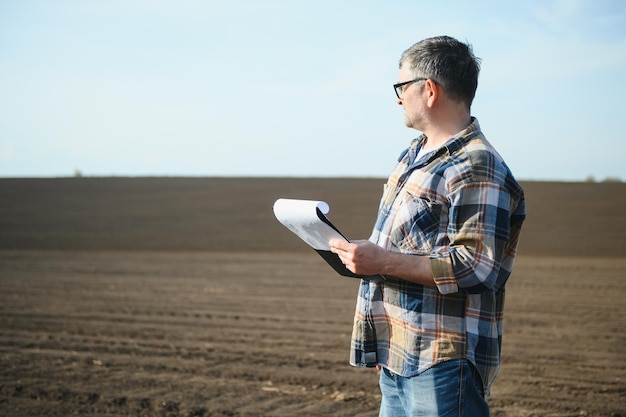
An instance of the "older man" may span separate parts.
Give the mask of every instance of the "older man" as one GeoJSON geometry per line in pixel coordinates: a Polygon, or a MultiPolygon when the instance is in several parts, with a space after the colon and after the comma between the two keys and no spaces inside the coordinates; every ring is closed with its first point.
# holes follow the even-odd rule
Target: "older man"
{"type": "Polygon", "coordinates": [[[365,275],[383,274],[387,281],[362,280],[357,301],[351,349],[351,362],[354,366],[379,367],[382,398],[380,416],[489,416],[489,409],[485,399],[499,368],[505,285],[512,271],[519,236],[525,213],[523,191],[500,156],[482,133],[477,119],[472,117],[470,108],[477,88],[480,65],[470,46],[449,36],[424,39],[410,47],[401,56],[398,83],[394,85],[397,101],[404,109],[405,125],[422,132],[401,155],[397,166],[388,179],[381,201],[377,220],[370,239],[350,242],[330,241],[331,248],[352,272],[365,275]]]}

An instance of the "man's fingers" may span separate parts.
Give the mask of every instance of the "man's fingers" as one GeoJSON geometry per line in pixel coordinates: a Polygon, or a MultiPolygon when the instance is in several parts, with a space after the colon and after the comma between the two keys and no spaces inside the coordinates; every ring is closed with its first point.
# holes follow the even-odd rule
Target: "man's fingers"
{"type": "Polygon", "coordinates": [[[330,245],[332,251],[336,253],[338,252],[336,251],[344,251],[342,252],[348,251],[350,243],[337,239],[333,239],[329,241],[329,247],[330,245]]]}

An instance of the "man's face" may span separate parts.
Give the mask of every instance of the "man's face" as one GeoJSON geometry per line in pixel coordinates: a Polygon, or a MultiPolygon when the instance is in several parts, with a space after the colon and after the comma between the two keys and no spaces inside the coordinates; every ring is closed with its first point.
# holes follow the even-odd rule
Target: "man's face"
{"type": "MultiPolygon", "coordinates": [[[[423,81],[416,81],[403,86],[401,97],[396,102],[404,108],[404,122],[407,127],[419,130],[423,123],[423,99],[422,95],[423,89],[423,81]]],[[[398,83],[404,82],[416,78],[408,69],[408,65],[403,65],[399,72],[398,83]]]]}

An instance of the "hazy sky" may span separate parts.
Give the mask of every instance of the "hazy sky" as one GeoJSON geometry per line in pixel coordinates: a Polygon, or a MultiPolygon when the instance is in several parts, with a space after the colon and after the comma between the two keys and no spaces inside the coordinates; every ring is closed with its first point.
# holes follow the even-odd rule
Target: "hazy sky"
{"type": "Polygon", "coordinates": [[[396,104],[392,86],[397,80],[399,55],[410,45],[426,37],[447,34],[472,43],[476,55],[482,58],[482,69],[473,110],[489,140],[497,147],[519,179],[583,180],[587,178],[626,177],[624,122],[626,118],[626,1],[616,0],[445,1],[293,0],[165,1],[0,0],[0,177],[93,175],[246,176],[326,176],[387,177],[400,153],[418,133],[403,126],[403,109],[396,104]]]}

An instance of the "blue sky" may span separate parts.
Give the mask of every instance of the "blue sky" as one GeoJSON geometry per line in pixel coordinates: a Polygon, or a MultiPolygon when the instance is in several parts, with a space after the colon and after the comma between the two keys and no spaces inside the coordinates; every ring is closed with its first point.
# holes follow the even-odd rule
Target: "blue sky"
{"type": "Polygon", "coordinates": [[[341,1],[253,0],[207,1],[111,0],[107,1],[63,0],[36,1],[0,0],[0,177],[70,176],[79,170],[83,175],[246,176],[316,176],[387,177],[398,155],[418,133],[403,126],[403,111],[396,103],[391,85],[397,81],[399,55],[409,46],[424,37],[447,34],[471,43],[483,64],[473,110],[489,140],[496,146],[520,180],[575,180],[616,177],[626,181],[626,143],[623,132],[626,86],[626,3],[620,0],[502,1],[341,1]]]}

